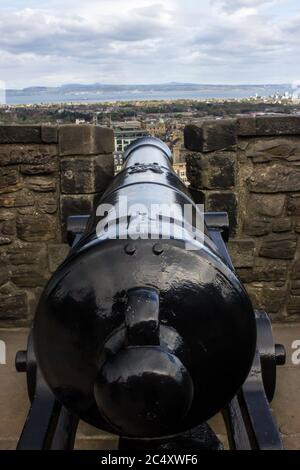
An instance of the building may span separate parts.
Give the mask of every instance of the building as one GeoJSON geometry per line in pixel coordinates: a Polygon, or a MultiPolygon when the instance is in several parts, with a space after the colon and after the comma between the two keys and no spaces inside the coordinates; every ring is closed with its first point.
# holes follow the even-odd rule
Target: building
{"type": "Polygon", "coordinates": [[[117,151],[115,152],[114,153],[114,166],[115,174],[119,173],[122,169],[124,161],[124,157],[123,152],[117,151]]]}
{"type": "Polygon", "coordinates": [[[141,122],[137,121],[127,121],[123,122],[116,122],[111,124],[114,130],[115,138],[115,148],[117,152],[124,152],[127,146],[137,139],[142,137],[146,137],[150,135],[149,131],[142,128],[141,122]]]}
{"type": "Polygon", "coordinates": [[[173,166],[174,170],[186,186],[189,186],[189,183],[187,177],[186,168],[186,164],[185,162],[181,162],[179,163],[174,163],[173,166]]]}
{"type": "Polygon", "coordinates": [[[152,137],[163,138],[165,137],[167,129],[166,126],[164,119],[160,118],[159,120],[150,120],[150,121],[146,123],[146,127],[152,137]]]}

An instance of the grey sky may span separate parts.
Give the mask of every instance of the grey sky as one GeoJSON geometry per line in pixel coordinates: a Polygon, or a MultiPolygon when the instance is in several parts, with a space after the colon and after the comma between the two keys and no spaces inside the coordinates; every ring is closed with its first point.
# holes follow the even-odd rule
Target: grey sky
{"type": "Polygon", "coordinates": [[[300,35],[300,6],[298,0],[132,0],[84,0],[45,1],[27,0],[0,1],[0,80],[5,81],[8,88],[36,85],[56,85],[66,83],[157,83],[173,81],[207,83],[286,83],[300,79],[299,47],[300,35]]]}

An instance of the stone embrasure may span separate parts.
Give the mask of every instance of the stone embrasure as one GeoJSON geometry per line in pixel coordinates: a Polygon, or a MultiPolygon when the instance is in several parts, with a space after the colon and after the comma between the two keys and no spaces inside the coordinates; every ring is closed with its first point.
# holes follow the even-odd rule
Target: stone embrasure
{"type": "Polygon", "coordinates": [[[87,214],[91,212],[94,198],[103,192],[113,177],[113,156],[114,142],[112,130],[89,126],[43,126],[0,126],[0,327],[29,325],[32,320],[36,306],[43,288],[56,268],[64,261],[70,248],[61,242],[65,237],[65,224],[67,216],[82,213],[87,214]]]}
{"type": "MultiPolygon", "coordinates": [[[[300,124],[300,117],[291,116],[263,117],[240,117],[236,120],[228,119],[193,124],[185,129],[185,143],[188,150],[187,171],[192,184],[192,193],[198,203],[205,202],[207,210],[226,210],[230,213],[231,233],[229,249],[238,272],[256,306],[265,309],[276,320],[298,320],[300,312],[300,124]]],[[[64,244],[66,219],[69,215],[90,213],[94,202],[105,189],[113,175],[113,156],[114,142],[112,130],[90,126],[0,126],[0,326],[24,325],[30,322],[43,287],[52,273],[67,255],[68,247],[64,244]]]]}
{"type": "Polygon", "coordinates": [[[194,191],[205,200],[206,210],[227,210],[230,216],[231,230],[231,239],[228,246],[235,266],[251,297],[255,307],[264,308],[276,320],[298,320],[300,313],[300,292],[299,288],[300,274],[300,116],[260,116],[256,117],[239,117],[234,125],[232,120],[224,119],[206,123],[198,122],[185,127],[185,144],[187,149],[194,153],[188,153],[187,162],[187,173],[194,191]],[[227,136],[223,135],[225,130],[229,131],[227,136]],[[213,140],[214,132],[216,137],[214,145],[213,140]]]}

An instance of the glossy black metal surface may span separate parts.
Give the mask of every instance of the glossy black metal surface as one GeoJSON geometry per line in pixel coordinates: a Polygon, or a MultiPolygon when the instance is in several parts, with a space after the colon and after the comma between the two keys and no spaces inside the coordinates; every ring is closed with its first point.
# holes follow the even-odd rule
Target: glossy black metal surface
{"type": "MultiPolygon", "coordinates": [[[[176,204],[182,207],[187,203],[194,206],[194,218],[180,238],[163,239],[167,226],[162,223],[160,240],[146,239],[128,240],[124,237],[131,226],[131,220],[115,220],[119,236],[115,239],[109,238],[109,232],[97,233],[97,229],[107,216],[97,214],[97,206],[89,220],[85,231],[62,266],[57,270],[48,284],[40,300],[35,319],[34,340],[38,363],[47,382],[57,399],[69,410],[91,424],[103,429],[134,437],[151,437],[183,432],[207,420],[224,407],[234,396],[247,378],[254,356],[256,344],[255,316],[249,299],[222,247],[218,246],[219,238],[212,240],[207,227],[203,226],[203,244],[193,240],[193,224],[204,219],[204,214],[197,210],[186,188],[173,171],[170,156],[166,147],[155,139],[137,141],[128,151],[124,168],[107,190],[100,202],[117,206],[123,196],[127,197],[128,205],[141,203],[148,207],[156,203],[176,204]],[[187,250],[187,243],[193,244],[198,250],[187,250]]],[[[173,226],[183,221],[183,215],[178,213],[172,222],[173,226]]]]}

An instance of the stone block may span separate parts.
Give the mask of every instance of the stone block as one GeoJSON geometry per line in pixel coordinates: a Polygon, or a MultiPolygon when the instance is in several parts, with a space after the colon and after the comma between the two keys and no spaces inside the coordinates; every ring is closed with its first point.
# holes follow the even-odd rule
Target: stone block
{"type": "Polygon", "coordinates": [[[293,195],[289,195],[288,198],[287,209],[288,215],[296,216],[300,216],[300,194],[291,194],[293,195]]]}
{"type": "Polygon", "coordinates": [[[55,272],[57,268],[61,265],[66,258],[69,253],[70,249],[70,247],[66,244],[49,244],[48,247],[48,258],[49,268],[51,273],[55,272]]]}
{"type": "Polygon", "coordinates": [[[297,237],[293,234],[284,234],[273,234],[266,238],[263,242],[261,248],[259,252],[259,256],[268,258],[279,259],[293,259],[295,255],[297,248],[297,237]]]}
{"type": "Polygon", "coordinates": [[[282,215],[285,207],[286,200],[286,196],[283,194],[260,194],[262,195],[254,194],[250,194],[249,199],[247,204],[246,213],[249,217],[253,215],[257,215],[269,217],[278,217],[282,215]]]}
{"type": "Polygon", "coordinates": [[[37,126],[17,125],[0,125],[0,144],[26,143],[41,143],[41,127],[37,126]]]}
{"type": "Polygon", "coordinates": [[[104,155],[102,156],[68,158],[63,158],[61,162],[61,189],[64,194],[88,194],[104,192],[112,180],[114,173],[114,166],[113,157],[110,155],[104,155]]]}
{"type": "Polygon", "coordinates": [[[273,232],[276,233],[288,232],[292,230],[292,220],[288,218],[279,218],[274,221],[272,227],[273,232]]]}
{"type": "Polygon", "coordinates": [[[240,136],[255,136],[256,134],[256,118],[254,117],[250,117],[246,116],[248,117],[239,117],[237,120],[237,134],[240,136]]]}
{"type": "Polygon", "coordinates": [[[199,152],[208,152],[227,149],[237,146],[237,123],[235,119],[225,119],[223,120],[219,120],[203,121],[198,124],[192,124],[185,127],[184,132],[184,141],[185,147],[189,150],[199,152]]]}
{"type": "Polygon", "coordinates": [[[15,165],[19,164],[30,165],[44,165],[52,162],[52,161],[57,159],[57,146],[53,145],[0,145],[0,166],[15,165]]]}
{"type": "Polygon", "coordinates": [[[15,217],[14,211],[10,210],[0,209],[0,222],[4,222],[6,221],[13,220],[15,217]]]}
{"type": "Polygon", "coordinates": [[[42,192],[40,193],[54,192],[56,189],[56,179],[52,177],[46,176],[35,176],[33,177],[29,177],[25,178],[24,183],[26,187],[30,190],[34,192],[42,192]]]}
{"type": "Polygon", "coordinates": [[[275,161],[284,161],[292,163],[298,163],[300,159],[300,137],[274,137],[256,138],[255,140],[247,151],[248,156],[250,156],[254,163],[259,163],[275,161]]]}
{"type": "Polygon", "coordinates": [[[55,195],[51,196],[39,194],[39,195],[36,202],[37,202],[37,207],[40,212],[47,214],[54,214],[57,212],[58,208],[58,199],[55,195]]]}
{"type": "Polygon", "coordinates": [[[0,207],[7,208],[11,208],[30,207],[34,205],[34,199],[33,195],[29,192],[25,190],[22,190],[17,193],[13,194],[0,195],[0,207]]]}
{"type": "Polygon", "coordinates": [[[38,213],[35,207],[22,207],[17,209],[17,213],[21,215],[31,215],[29,216],[37,215],[38,213]]]}
{"type": "Polygon", "coordinates": [[[15,191],[19,191],[22,187],[22,182],[20,179],[18,171],[16,169],[8,168],[0,168],[0,194],[13,192],[15,191]]]}
{"type": "Polygon", "coordinates": [[[34,265],[23,265],[13,266],[11,269],[11,281],[19,287],[28,288],[42,287],[46,284],[49,279],[49,275],[45,269],[41,266],[35,263],[34,265]]]}
{"type": "Polygon", "coordinates": [[[235,162],[236,158],[235,154],[231,154],[229,153],[197,154],[188,155],[186,159],[187,165],[187,173],[189,181],[193,187],[201,189],[231,189],[235,184],[235,162]]]}
{"type": "Polygon", "coordinates": [[[295,135],[300,134],[300,116],[288,115],[284,116],[256,116],[256,133],[258,136],[273,135],[271,136],[282,135],[295,135]]]}
{"type": "Polygon", "coordinates": [[[265,281],[269,282],[272,281],[286,281],[290,264],[287,260],[277,260],[275,261],[271,259],[255,257],[254,262],[253,268],[242,268],[236,269],[242,281],[247,283],[265,281]]]}
{"type": "Polygon", "coordinates": [[[5,258],[8,263],[13,266],[26,265],[32,265],[36,264],[44,270],[47,266],[47,253],[45,244],[41,243],[25,243],[20,241],[16,241],[13,246],[6,249],[5,258]]]}
{"type": "Polygon", "coordinates": [[[243,227],[243,231],[245,235],[252,236],[262,236],[266,235],[270,233],[272,229],[272,222],[273,221],[268,218],[264,217],[253,217],[249,216],[245,221],[243,227]]]}
{"type": "Polygon", "coordinates": [[[114,134],[112,129],[89,125],[65,125],[60,127],[59,132],[59,151],[61,156],[82,155],[111,154],[114,150],[114,134]]]}
{"type": "Polygon", "coordinates": [[[14,237],[16,234],[16,223],[15,219],[11,219],[9,220],[8,220],[0,222],[0,231],[1,235],[14,237]]]}
{"type": "Polygon", "coordinates": [[[228,247],[229,253],[232,259],[233,264],[235,268],[245,268],[252,267],[254,263],[254,253],[255,245],[253,241],[249,240],[233,240],[228,242],[228,247]]]}
{"type": "Polygon", "coordinates": [[[39,165],[40,164],[30,165],[21,165],[20,168],[20,172],[25,175],[49,175],[54,173],[58,170],[58,166],[55,158],[53,162],[39,165]]]}
{"type": "Polygon", "coordinates": [[[1,221],[0,219],[0,237],[8,237],[12,238],[16,236],[16,220],[14,219],[10,219],[12,220],[1,221]]]}
{"type": "Polygon", "coordinates": [[[240,136],[239,135],[238,142],[238,150],[240,150],[243,152],[239,152],[240,155],[247,150],[248,147],[251,140],[250,140],[247,138],[240,136]]]}
{"type": "Polygon", "coordinates": [[[228,212],[229,219],[230,225],[230,234],[232,235],[236,233],[237,223],[237,199],[235,193],[215,192],[211,192],[207,195],[206,202],[206,211],[223,211],[228,212]]]}
{"type": "Polygon", "coordinates": [[[43,143],[50,144],[58,143],[58,127],[53,125],[42,125],[41,128],[41,138],[43,143]]]}
{"type": "Polygon", "coordinates": [[[296,167],[286,166],[280,163],[274,163],[270,165],[260,165],[255,167],[251,176],[248,180],[248,185],[251,192],[258,193],[268,193],[291,192],[300,191],[300,168],[296,167]]]}
{"type": "Polygon", "coordinates": [[[57,228],[56,219],[48,215],[35,213],[31,215],[18,215],[17,220],[17,234],[19,239],[23,241],[32,242],[46,241],[55,240],[57,236],[57,228]]]}
{"type": "Polygon", "coordinates": [[[280,287],[272,285],[268,283],[254,283],[252,284],[245,284],[245,287],[251,299],[254,308],[261,309],[265,309],[268,313],[273,314],[282,314],[285,304],[287,297],[287,288],[284,286],[280,287]]]}
{"type": "Polygon", "coordinates": [[[296,295],[291,295],[288,302],[287,307],[287,314],[291,316],[299,317],[300,320],[300,295],[294,296],[296,295]]]}

